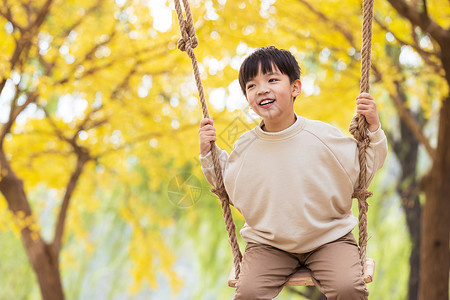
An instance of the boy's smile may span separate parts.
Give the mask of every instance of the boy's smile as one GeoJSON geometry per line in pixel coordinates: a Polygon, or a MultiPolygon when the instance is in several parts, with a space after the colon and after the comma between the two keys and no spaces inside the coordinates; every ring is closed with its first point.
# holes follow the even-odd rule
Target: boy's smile
{"type": "Polygon", "coordinates": [[[263,99],[259,105],[263,107],[263,108],[267,108],[271,107],[274,104],[275,100],[273,99],[274,100],[270,99],[263,99]]]}
{"type": "Polygon", "coordinates": [[[265,130],[274,132],[283,130],[292,125],[295,121],[295,116],[293,106],[294,97],[299,96],[301,89],[301,83],[299,79],[291,83],[288,76],[281,73],[274,64],[271,72],[264,74],[260,70],[256,76],[246,83],[246,98],[250,106],[257,114],[263,118],[265,126],[265,130]]]}

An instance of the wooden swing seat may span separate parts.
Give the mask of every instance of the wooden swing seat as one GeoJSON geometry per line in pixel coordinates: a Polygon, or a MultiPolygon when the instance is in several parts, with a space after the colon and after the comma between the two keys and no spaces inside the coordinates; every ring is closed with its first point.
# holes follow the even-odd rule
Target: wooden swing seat
{"type": "MultiPolygon", "coordinates": [[[[311,277],[310,272],[307,268],[303,267],[298,271],[286,282],[284,286],[313,286],[314,284],[311,277]]],[[[375,268],[375,264],[374,260],[370,258],[366,258],[366,264],[364,269],[363,278],[366,283],[369,283],[373,281],[373,279],[375,268]]],[[[237,281],[238,281],[235,277],[235,268],[233,267],[229,275],[228,280],[228,286],[232,287],[236,287],[237,281]]]]}

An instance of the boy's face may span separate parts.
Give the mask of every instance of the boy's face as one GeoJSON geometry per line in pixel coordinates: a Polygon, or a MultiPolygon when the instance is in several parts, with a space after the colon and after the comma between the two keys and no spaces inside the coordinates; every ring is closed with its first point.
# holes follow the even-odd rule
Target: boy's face
{"type": "Polygon", "coordinates": [[[301,84],[300,80],[297,80],[292,83],[287,75],[281,73],[276,66],[273,66],[272,71],[266,74],[262,74],[261,69],[256,76],[246,83],[246,98],[251,108],[266,122],[279,122],[286,118],[290,118],[294,112],[293,105],[293,98],[299,95],[301,91],[301,84]]]}

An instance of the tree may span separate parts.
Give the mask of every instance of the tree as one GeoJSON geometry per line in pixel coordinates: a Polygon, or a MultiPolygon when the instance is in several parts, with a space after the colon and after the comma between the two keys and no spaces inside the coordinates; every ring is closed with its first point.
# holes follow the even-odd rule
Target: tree
{"type": "MultiPolygon", "coordinates": [[[[0,70],[0,94],[2,98],[2,120],[0,131],[0,189],[3,199],[8,203],[9,219],[0,221],[9,228],[17,228],[38,282],[43,299],[65,299],[60,263],[65,241],[78,233],[85,234],[81,220],[76,220],[76,211],[80,208],[88,208],[96,205],[95,190],[101,188],[109,189],[112,181],[126,187],[141,179],[138,172],[126,172],[138,165],[153,165],[149,180],[144,183],[156,189],[163,179],[153,175],[163,173],[167,160],[157,146],[158,138],[168,133],[173,136],[190,129],[192,125],[180,126],[172,122],[174,117],[183,114],[186,119],[190,115],[176,110],[164,97],[172,92],[165,82],[170,69],[166,66],[176,63],[177,56],[167,60],[166,54],[170,51],[168,45],[175,44],[171,32],[163,33],[153,29],[149,8],[133,2],[118,2],[114,5],[104,1],[69,1],[48,0],[43,1],[2,1],[0,8],[1,43],[0,70]],[[53,237],[48,241],[42,236],[39,207],[29,192],[42,185],[56,191],[61,200],[54,222],[53,237]],[[167,113],[152,109],[154,97],[157,97],[167,113]],[[140,153],[140,160],[132,159],[140,153]]],[[[175,259],[158,232],[170,223],[170,216],[157,218],[151,207],[143,207],[135,200],[132,192],[124,195],[126,201],[117,213],[134,228],[129,255],[135,267],[130,272],[136,280],[133,289],[138,290],[144,281],[156,287],[156,266],[166,274],[175,288],[180,282],[171,268],[175,259]],[[151,217],[152,229],[142,229],[139,222],[151,217]]],[[[82,236],[79,241],[88,243],[82,236]]]]}

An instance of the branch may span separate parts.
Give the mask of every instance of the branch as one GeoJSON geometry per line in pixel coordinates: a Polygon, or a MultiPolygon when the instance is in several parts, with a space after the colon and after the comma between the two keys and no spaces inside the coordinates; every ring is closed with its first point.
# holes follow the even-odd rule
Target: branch
{"type": "Polygon", "coordinates": [[[62,204],[60,210],[55,230],[54,239],[52,243],[52,247],[55,253],[58,257],[61,247],[62,238],[64,230],[65,222],[70,201],[84,167],[85,165],[90,159],[89,153],[85,150],[80,147],[76,147],[75,151],[77,155],[77,162],[76,167],[71,176],[67,185],[62,204]]]}
{"type": "MultiPolygon", "coordinates": [[[[167,49],[166,45],[171,42],[176,42],[176,39],[172,39],[167,41],[141,49],[135,51],[131,53],[129,57],[137,57],[143,54],[149,54],[149,61],[153,60],[157,57],[161,55],[161,56],[167,53],[167,49]],[[158,50],[162,53],[150,53],[150,51],[158,51],[158,50]]],[[[99,71],[112,67],[116,63],[123,62],[124,58],[125,57],[121,56],[116,58],[112,59],[108,62],[102,65],[92,67],[84,72],[81,76],[75,78],[78,80],[88,76],[94,74],[99,71]]],[[[68,82],[74,76],[77,67],[81,65],[87,61],[86,57],[78,63],[74,65],[74,68],[68,74],[68,75],[55,83],[57,85],[64,84],[68,82]]]]}
{"type": "MultiPolygon", "coordinates": [[[[95,160],[96,160],[113,152],[115,152],[121,150],[137,143],[149,140],[150,138],[159,137],[172,136],[170,137],[176,136],[176,133],[178,133],[194,128],[198,127],[198,124],[190,124],[175,130],[159,132],[150,132],[140,135],[135,138],[116,147],[108,149],[102,152],[95,155],[95,160]]],[[[215,116],[215,121],[217,121],[219,117],[215,116]]]]}
{"type": "Polygon", "coordinates": [[[398,80],[394,80],[394,84],[397,91],[396,95],[390,92],[389,93],[393,100],[394,104],[397,109],[399,115],[412,132],[416,138],[425,148],[430,157],[433,159],[435,158],[435,149],[430,145],[428,138],[424,134],[421,127],[417,121],[412,115],[410,110],[404,106],[404,102],[401,98],[400,94],[401,84],[398,80]]]}
{"type": "MultiPolygon", "coordinates": [[[[20,37],[16,42],[16,46],[12,55],[11,59],[9,60],[10,64],[9,71],[13,71],[23,51],[27,51],[30,47],[32,39],[38,31],[49,11],[51,4],[53,0],[47,0],[38,13],[35,22],[29,23],[26,28],[22,28],[21,33],[22,33],[20,37]]],[[[3,78],[0,84],[0,95],[3,90],[6,83],[6,78],[3,78]]]]}
{"type": "Polygon", "coordinates": [[[102,8],[101,6],[103,1],[105,0],[97,0],[97,2],[87,9],[83,15],[69,27],[65,30],[64,31],[62,35],[57,38],[62,38],[64,39],[76,28],[84,21],[86,17],[97,10],[102,8]]]}
{"type": "Polygon", "coordinates": [[[414,48],[420,54],[428,55],[432,55],[438,57],[440,60],[441,56],[439,52],[430,52],[423,49],[419,46],[418,42],[413,30],[412,31],[413,38],[415,42],[413,45],[413,43],[409,43],[404,40],[400,38],[393,32],[384,24],[383,24],[381,20],[375,16],[374,15],[374,20],[380,27],[382,29],[386,32],[387,32],[391,33],[396,40],[402,45],[408,45],[414,48]]]}
{"type": "Polygon", "coordinates": [[[85,57],[83,59],[78,65],[81,64],[86,61],[91,60],[91,59],[95,53],[100,47],[105,45],[109,43],[114,37],[116,33],[115,28],[115,23],[113,27],[113,28],[105,41],[98,43],[93,46],[90,51],[86,53],[85,57]]]}
{"type": "Polygon", "coordinates": [[[142,63],[144,61],[138,60],[136,60],[134,64],[129,71],[120,84],[115,88],[111,94],[111,99],[118,99],[120,91],[125,89],[128,85],[131,78],[138,70],[138,68],[142,63]]]}
{"type": "Polygon", "coordinates": [[[60,156],[64,158],[66,158],[72,153],[68,152],[63,152],[55,150],[45,150],[35,153],[33,153],[29,156],[31,161],[34,159],[42,157],[47,155],[51,155],[60,156]]]}
{"type": "Polygon", "coordinates": [[[442,60],[442,55],[439,53],[432,53],[424,51],[419,45],[420,42],[418,40],[415,31],[416,26],[412,25],[411,28],[412,26],[411,34],[414,41],[415,46],[411,45],[419,54],[426,64],[432,67],[437,74],[441,74],[444,70],[441,65],[437,63],[430,59],[428,55],[429,53],[435,55],[438,59],[442,60]]]}
{"type": "Polygon", "coordinates": [[[50,115],[44,107],[40,106],[43,110],[45,114],[47,119],[53,128],[57,136],[62,140],[70,144],[74,150],[77,156],[77,162],[76,167],[71,176],[68,182],[61,206],[57,222],[55,229],[54,239],[52,243],[52,247],[54,251],[55,255],[59,255],[59,251],[60,252],[66,217],[71,198],[76,187],[78,181],[82,173],[84,167],[87,162],[92,159],[88,151],[76,144],[76,137],[78,134],[79,130],[75,133],[73,137],[70,139],[64,136],[64,135],[53,120],[50,115]]]}
{"type": "MultiPolygon", "coordinates": [[[[415,118],[410,110],[404,106],[405,99],[403,99],[403,94],[401,90],[401,83],[397,80],[393,81],[396,89],[396,93],[394,93],[388,88],[386,89],[393,101],[394,105],[397,110],[399,117],[403,119],[404,122],[408,127],[415,137],[425,148],[430,157],[434,159],[435,153],[435,149],[431,145],[428,139],[423,132],[421,126],[415,118]]],[[[383,75],[381,71],[380,72],[375,63],[372,63],[372,69],[376,78],[380,81],[384,81],[383,75]]]]}
{"type": "Polygon", "coordinates": [[[4,11],[0,10],[0,15],[2,16],[16,28],[20,30],[21,32],[23,31],[23,27],[21,26],[13,19],[10,7],[7,2],[8,1],[5,1],[6,11],[7,12],[2,12],[4,11]]]}
{"type": "MultiPolygon", "coordinates": [[[[29,23],[27,27],[22,29],[20,38],[16,42],[16,46],[12,56],[10,60],[10,66],[9,70],[13,71],[23,51],[28,51],[31,45],[32,39],[38,31],[49,11],[50,6],[53,0],[47,0],[46,2],[38,13],[35,22],[29,23]]],[[[0,95],[6,83],[6,78],[2,78],[4,79],[0,82],[0,95]]]]}
{"type": "MultiPolygon", "coordinates": [[[[105,41],[95,44],[85,55],[79,62],[75,62],[71,71],[68,72],[68,75],[57,82],[54,84],[60,85],[65,83],[68,82],[71,77],[73,77],[76,72],[77,67],[82,65],[84,63],[91,60],[94,54],[100,47],[105,45],[109,43],[115,35],[116,33],[114,28],[115,24],[114,25],[109,36],[105,41]]],[[[112,60],[112,61],[100,67],[97,66],[93,67],[87,71],[79,78],[76,79],[78,79],[94,73],[98,71],[109,67],[113,64],[114,60],[112,60]]],[[[58,56],[56,56],[54,61],[53,64],[55,64],[58,56]]]]}
{"type": "Polygon", "coordinates": [[[72,137],[69,142],[72,146],[76,145],[76,140],[80,132],[81,131],[91,129],[102,125],[109,121],[107,117],[91,122],[93,123],[88,124],[88,122],[92,120],[91,119],[92,115],[99,111],[103,106],[103,105],[98,106],[100,107],[92,108],[87,114],[86,113],[84,118],[79,124],[76,131],[72,137]]]}
{"type": "Polygon", "coordinates": [[[422,0],[423,10],[422,14],[425,18],[429,18],[428,13],[427,7],[427,3],[426,0],[422,0]]]}
{"type": "Polygon", "coordinates": [[[40,64],[44,67],[45,71],[43,75],[48,77],[50,76],[53,69],[54,68],[56,59],[58,57],[57,55],[52,63],[47,62],[43,56],[43,55],[38,52],[37,53],[40,64]]]}
{"type": "Polygon", "coordinates": [[[38,12],[36,18],[34,22],[30,23],[29,24],[27,28],[29,30],[32,32],[38,32],[40,27],[44,21],[47,16],[48,12],[49,14],[51,3],[52,5],[53,0],[47,0],[38,12]]]}
{"type": "Polygon", "coordinates": [[[64,136],[64,135],[53,120],[48,112],[44,106],[40,105],[38,105],[44,112],[46,117],[53,129],[56,134],[60,140],[67,142],[72,146],[74,146],[76,145],[73,145],[73,141],[70,139],[64,136]]]}
{"type": "MultiPolygon", "coordinates": [[[[62,39],[64,40],[73,30],[79,26],[86,17],[88,15],[92,13],[98,9],[101,8],[101,4],[104,0],[98,0],[97,3],[90,7],[83,16],[82,16],[69,27],[65,29],[61,35],[56,38],[62,39]]],[[[42,55],[38,52],[37,54],[40,62],[44,67],[45,71],[44,75],[49,76],[51,76],[53,69],[56,64],[56,60],[61,56],[55,55],[52,61],[50,62],[46,61],[42,55]]],[[[57,49],[61,48],[61,44],[54,43],[56,44],[53,46],[57,49]]],[[[76,68],[79,64],[75,64],[77,65],[72,69],[70,73],[74,73],[76,68]]]]}
{"type": "Polygon", "coordinates": [[[16,93],[16,95],[11,104],[11,109],[9,119],[2,127],[0,131],[0,147],[2,146],[4,138],[5,137],[7,133],[9,133],[14,123],[17,118],[26,108],[30,103],[35,102],[37,98],[37,94],[28,94],[27,100],[26,101],[23,105],[19,106],[15,106],[16,99],[18,98],[18,93],[16,93]]]}
{"type": "MultiPolygon", "coordinates": [[[[333,19],[330,18],[326,15],[312,7],[306,0],[298,0],[303,4],[312,12],[316,15],[322,20],[330,24],[347,40],[350,45],[350,46],[354,48],[356,52],[361,52],[361,46],[356,44],[355,41],[352,31],[347,30],[346,27],[337,22],[333,19]]],[[[347,52],[344,50],[339,50],[339,51],[343,52],[347,52]]],[[[334,49],[332,48],[328,46],[329,49],[334,49]]],[[[360,78],[358,78],[359,82],[360,78]]]]}
{"type": "Polygon", "coordinates": [[[420,27],[423,31],[428,33],[441,45],[445,40],[449,38],[450,32],[446,30],[428,16],[426,6],[424,8],[424,12],[421,13],[417,11],[417,9],[409,5],[403,0],[387,0],[398,13],[402,16],[407,19],[413,24],[420,27]]]}
{"type": "Polygon", "coordinates": [[[354,41],[352,32],[346,29],[346,27],[340,23],[334,20],[335,19],[332,20],[327,16],[318,10],[315,9],[308,1],[304,0],[297,0],[300,2],[307,7],[307,8],[321,19],[326,22],[331,23],[347,40],[352,45],[354,45],[354,41]]]}
{"type": "Polygon", "coordinates": [[[27,16],[27,22],[30,23],[31,21],[31,17],[33,12],[33,8],[30,0],[26,1],[26,3],[23,1],[21,1],[21,4],[23,8],[26,12],[27,16]]]}
{"type": "Polygon", "coordinates": [[[92,120],[91,119],[92,115],[100,110],[103,106],[104,105],[101,105],[97,107],[90,110],[90,112],[86,114],[86,115],[82,122],[78,125],[77,133],[77,135],[80,131],[89,129],[94,128],[103,124],[109,120],[106,118],[99,120],[98,120],[94,122],[88,126],[88,122],[92,120]]]}
{"type": "Polygon", "coordinates": [[[430,52],[423,49],[419,46],[419,43],[413,29],[411,32],[414,42],[415,43],[409,43],[404,40],[400,38],[393,32],[389,30],[386,25],[381,22],[381,20],[375,16],[374,15],[374,20],[381,28],[383,30],[392,34],[395,39],[402,45],[406,45],[410,46],[415,49],[425,62],[427,64],[433,68],[435,72],[439,74],[443,71],[442,66],[431,60],[429,56],[434,56],[440,59],[441,59],[441,56],[439,52],[430,52]]]}
{"type": "MultiPolygon", "coordinates": [[[[29,36],[27,35],[22,34],[19,39],[19,40],[16,41],[16,46],[12,55],[10,59],[9,60],[10,65],[9,69],[10,71],[14,70],[15,67],[23,51],[30,47],[31,41],[29,36]]],[[[5,76],[0,83],[0,94],[1,94],[5,86],[7,78],[5,76]]]]}

